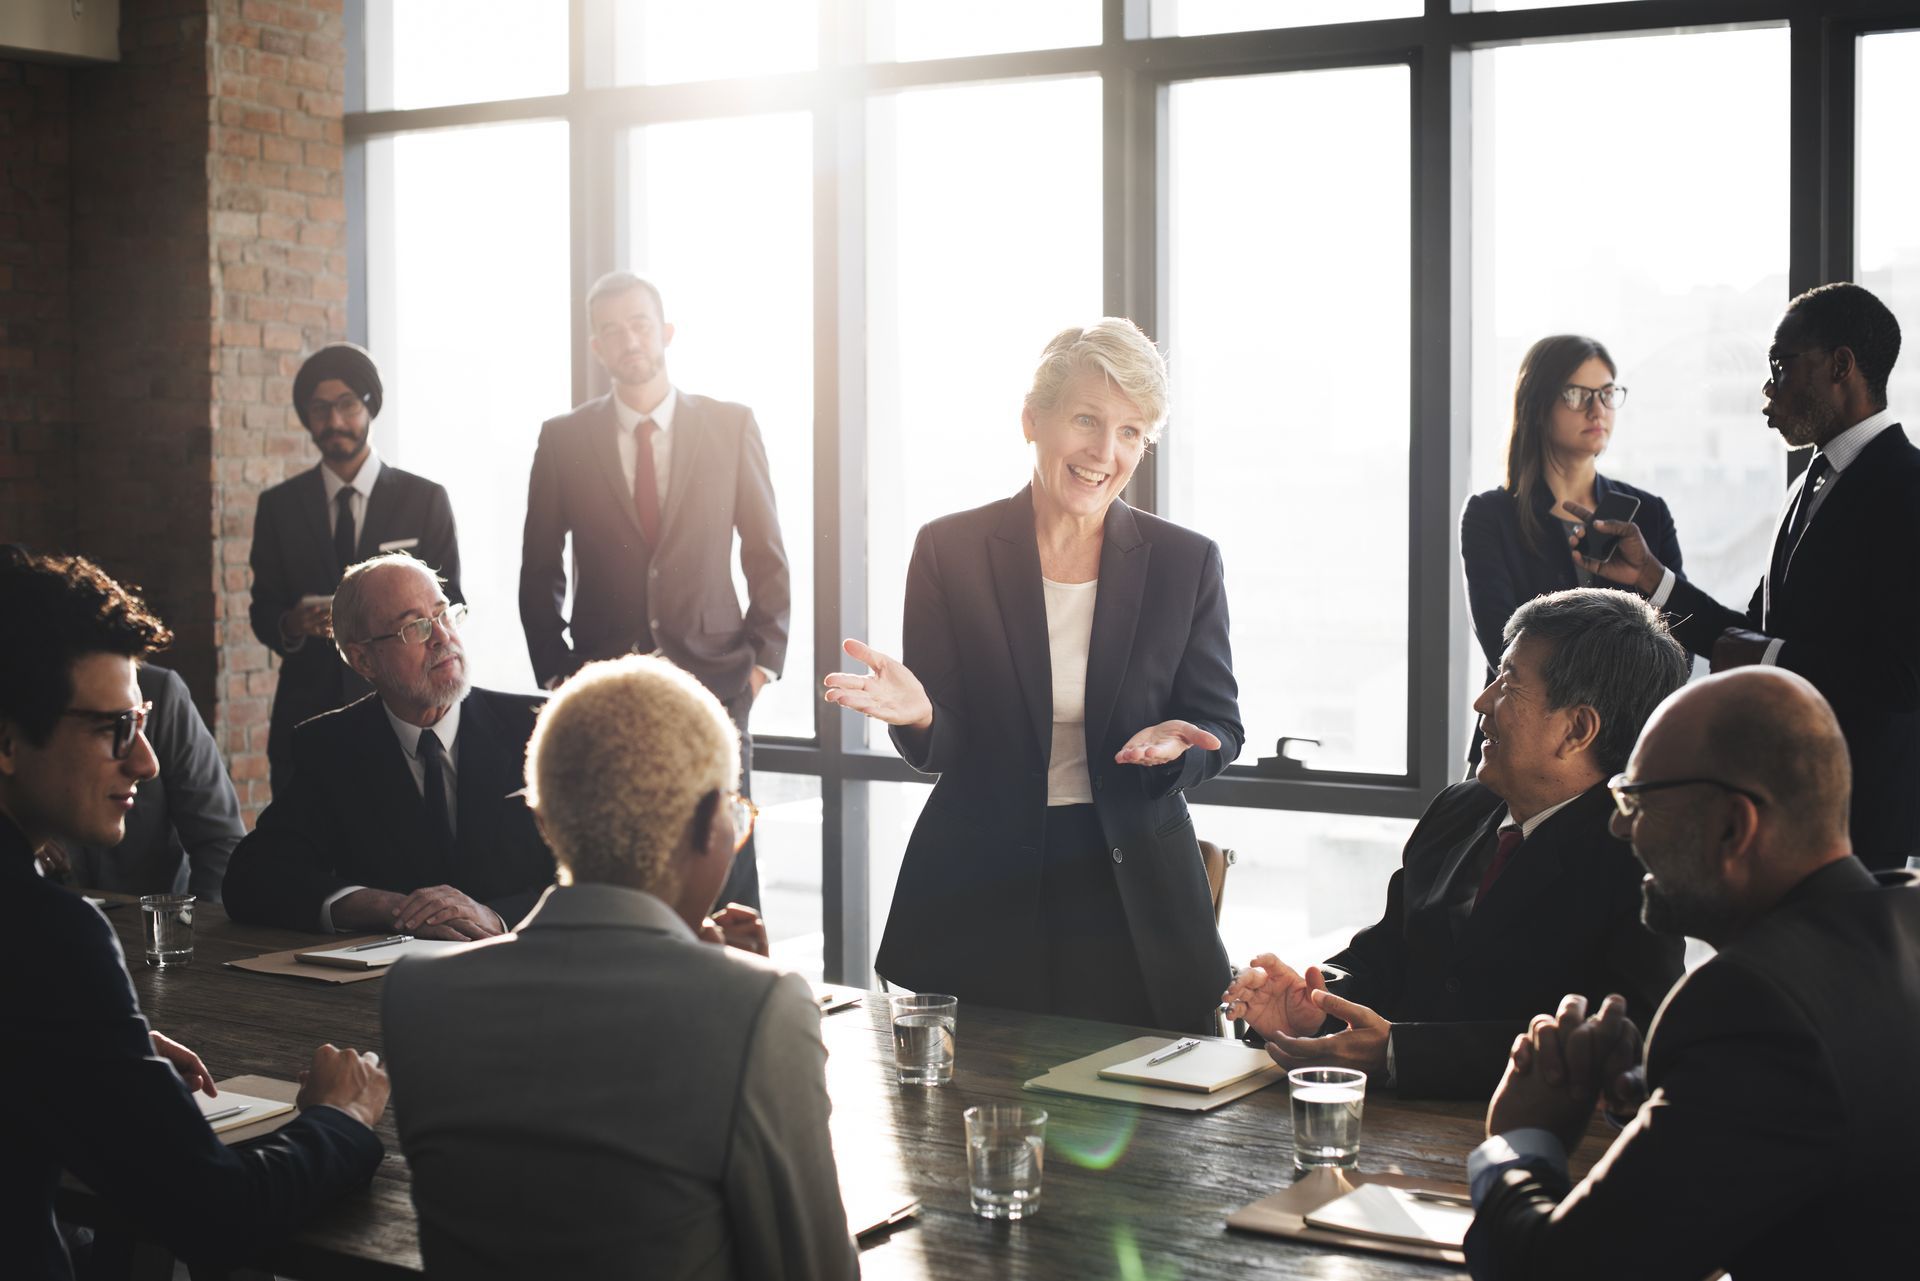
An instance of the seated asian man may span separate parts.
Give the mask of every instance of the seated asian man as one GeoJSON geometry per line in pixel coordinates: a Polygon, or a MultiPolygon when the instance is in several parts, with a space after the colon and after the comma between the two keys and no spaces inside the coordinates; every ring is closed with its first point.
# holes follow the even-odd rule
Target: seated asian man
{"type": "Polygon", "coordinates": [[[53,1215],[61,1171],[72,1172],[136,1227],[195,1264],[222,1266],[246,1262],[302,1220],[372,1177],[384,1150],[371,1128],[384,1112],[388,1082],[373,1056],[321,1046],[300,1093],[301,1115],[275,1133],[242,1149],[223,1146],[188,1093],[190,1087],[216,1095],[210,1072],[193,1051],[149,1029],[135,998],[116,937],[97,908],[37,874],[36,853],[52,842],[118,844],[139,787],[159,772],[143,728],[147,706],[135,678],[136,663],[171,638],[141,603],[85,559],[24,557],[0,565],[0,873],[10,918],[0,937],[0,1027],[6,1029],[0,1063],[0,1236],[9,1278],[66,1278],[73,1270],[53,1215]]]}
{"type": "Polygon", "coordinates": [[[1649,927],[1706,939],[1718,952],[1673,988],[1644,1043],[1616,995],[1597,1008],[1572,995],[1518,1038],[1469,1170],[1477,1214],[1465,1244],[1474,1275],[1483,1281],[1696,1280],[1726,1270],[1741,1281],[1900,1275],[1913,1266],[1912,1206],[1920,1202],[1920,1114],[1911,1096],[1920,1072],[1920,879],[1905,871],[1874,874],[1850,851],[1850,763],[1840,721],[1807,679],[1785,670],[1753,665],[1702,681],[1671,697],[1651,719],[1613,791],[1618,809],[1612,824],[1645,866],[1644,911],[1649,927]],[[1570,1187],[1565,1154],[1584,1135],[1598,1097],[1612,1114],[1633,1117],[1583,1182],[1570,1187]]]}
{"type": "Polygon", "coordinates": [[[542,714],[528,754],[528,793],[559,862],[561,879],[514,936],[399,964],[386,981],[382,1023],[395,1077],[396,1121],[410,1168],[428,1274],[447,1277],[843,1278],[858,1274],[831,1149],[819,1016],[806,981],[746,952],[699,941],[705,913],[752,828],[753,807],[738,795],[738,734],[724,707],[691,676],[661,660],[634,657],[589,665],[560,688],[542,714]]]}
{"type": "Polygon", "coordinates": [[[1271,954],[1256,957],[1223,996],[1284,1066],[1333,1065],[1360,1068],[1407,1095],[1485,1098],[1498,1080],[1513,1038],[1533,1013],[1566,992],[1624,992],[1635,1015],[1648,1017],[1683,970],[1683,941],[1650,933],[1639,921],[1640,867],[1608,830],[1607,777],[1622,767],[1645,718],[1688,677],[1688,660],[1655,610],[1634,595],[1612,590],[1574,589],[1535,598],[1515,611],[1505,626],[1506,649],[1496,677],[1473,704],[1486,739],[1475,777],[1437,795],[1404,847],[1403,865],[1389,880],[1385,913],[1325,965],[1299,973],[1271,954]]]}
{"type": "Polygon", "coordinates": [[[395,930],[428,938],[467,939],[495,936],[512,927],[553,881],[554,865],[519,789],[526,746],[542,699],[472,688],[458,629],[465,607],[450,606],[433,571],[402,552],[362,561],[343,576],[332,605],[336,642],[345,661],[374,687],[373,695],[303,723],[294,732],[291,781],[233,853],[224,885],[225,904],[233,919],[294,929],[330,931],[395,930]]]}

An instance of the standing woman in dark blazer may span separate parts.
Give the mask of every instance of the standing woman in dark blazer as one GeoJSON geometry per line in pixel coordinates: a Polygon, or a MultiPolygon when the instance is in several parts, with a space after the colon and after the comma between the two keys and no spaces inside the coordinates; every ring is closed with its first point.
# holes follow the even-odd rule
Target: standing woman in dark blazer
{"type": "Polygon", "coordinates": [[[1242,746],[1220,553],[1211,539],[1132,508],[1119,497],[1168,414],[1165,362],[1132,321],[1108,318],[1059,333],[1045,349],[1021,418],[1035,457],[1032,483],[1010,498],[936,520],[920,530],[907,574],[903,661],[849,639],[844,649],[872,672],[827,676],[825,698],[889,724],[895,746],[916,770],[940,775],[905,852],[876,966],[884,978],[913,990],[949,992],[965,1001],[1188,1031],[1208,1031],[1228,967],[1183,791],[1224,770],[1242,746]]]}
{"type": "MultiPolygon", "coordinates": [[[[1636,522],[1662,561],[1680,573],[1681,553],[1667,504],[1650,492],[1598,473],[1597,460],[1609,444],[1627,388],[1616,384],[1617,368],[1606,348],[1594,338],[1558,334],[1539,340],[1526,352],[1516,381],[1505,485],[1469,497],[1462,513],[1460,539],[1467,596],[1475,635],[1486,660],[1488,684],[1500,665],[1505,624],[1518,606],[1539,595],[1592,584],[1592,577],[1576,563],[1571,544],[1583,531],[1566,504],[1594,508],[1608,493],[1619,492],[1640,499],[1636,522]]],[[[1477,763],[1482,735],[1476,727],[1469,754],[1469,768],[1477,763]]]]}

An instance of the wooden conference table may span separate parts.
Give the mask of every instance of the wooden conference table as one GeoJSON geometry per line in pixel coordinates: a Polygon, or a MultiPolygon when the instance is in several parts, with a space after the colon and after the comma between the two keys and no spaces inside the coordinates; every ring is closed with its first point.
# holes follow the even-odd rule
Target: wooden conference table
{"type": "MultiPolygon", "coordinates": [[[[1022,1081],[1140,1033],[1114,1025],[961,1005],[955,1080],[944,1088],[899,1087],[893,1082],[891,1032],[883,997],[823,1017],[835,1149],[844,1180],[897,1187],[922,1201],[922,1213],[864,1244],[859,1258],[866,1278],[957,1278],[1008,1281],[1048,1278],[1395,1278],[1449,1276],[1450,1269],[1381,1256],[1329,1250],[1225,1229],[1225,1216],[1291,1181],[1291,1119],[1284,1083],[1200,1115],[1023,1091],[1022,1081]],[[973,1103],[1034,1102],[1050,1113],[1042,1210],[1035,1218],[1016,1224],[982,1222],[969,1212],[962,1111],[973,1103]]],[[[163,971],[144,966],[138,909],[127,905],[107,913],[127,954],[136,994],[153,1026],[198,1051],[218,1079],[252,1073],[293,1080],[321,1041],[380,1051],[380,980],[336,986],[238,971],[223,962],[314,943],[313,936],[232,924],[216,905],[198,907],[193,964],[163,971]]],[[[409,1181],[390,1112],[378,1129],[388,1153],[370,1188],[324,1213],[271,1261],[280,1275],[304,1278],[394,1277],[419,1272],[420,1258],[409,1181]]],[[[1482,1104],[1402,1101],[1377,1091],[1366,1102],[1361,1168],[1459,1181],[1465,1155],[1482,1135],[1482,1104]]],[[[105,1209],[84,1194],[70,1194],[62,1210],[85,1222],[106,1216],[105,1209]]],[[[1605,1135],[1597,1128],[1578,1152],[1574,1168],[1583,1171],[1604,1149],[1605,1135]]]]}

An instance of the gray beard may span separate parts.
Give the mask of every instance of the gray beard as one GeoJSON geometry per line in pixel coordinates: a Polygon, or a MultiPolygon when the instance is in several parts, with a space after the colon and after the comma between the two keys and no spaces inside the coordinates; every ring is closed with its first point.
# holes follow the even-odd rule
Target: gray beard
{"type": "Polygon", "coordinates": [[[1677,892],[1654,881],[1643,881],[1641,919],[1646,928],[1657,934],[1705,939],[1722,937],[1724,928],[1732,919],[1723,904],[1688,888],[1681,888],[1677,892]]]}
{"type": "Polygon", "coordinates": [[[417,680],[396,683],[400,694],[409,702],[444,710],[460,703],[472,688],[463,649],[458,680],[450,686],[437,682],[429,672],[417,680]]]}

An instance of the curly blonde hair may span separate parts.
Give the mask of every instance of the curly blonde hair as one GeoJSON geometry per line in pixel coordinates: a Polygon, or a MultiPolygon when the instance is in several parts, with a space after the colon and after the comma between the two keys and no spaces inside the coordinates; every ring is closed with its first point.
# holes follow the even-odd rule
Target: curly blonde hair
{"type": "Polygon", "coordinates": [[[678,889],[671,856],[703,798],[732,791],[739,781],[739,735],[721,704],[695,678],[665,660],[636,656],[586,665],[554,694],[540,713],[526,753],[527,795],[559,864],[562,884],[603,881],[631,885],[665,897],[678,889]]]}

